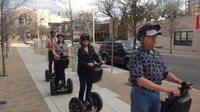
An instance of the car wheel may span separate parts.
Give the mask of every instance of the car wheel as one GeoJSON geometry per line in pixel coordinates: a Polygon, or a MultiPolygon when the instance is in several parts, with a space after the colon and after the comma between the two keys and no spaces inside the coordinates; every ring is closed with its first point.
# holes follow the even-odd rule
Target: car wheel
{"type": "Polygon", "coordinates": [[[104,54],[102,55],[102,59],[107,65],[108,63],[108,56],[104,54]]]}
{"type": "Polygon", "coordinates": [[[130,66],[130,61],[127,59],[124,64],[126,65],[124,65],[126,69],[128,69],[129,71],[131,64],[130,66]]]}

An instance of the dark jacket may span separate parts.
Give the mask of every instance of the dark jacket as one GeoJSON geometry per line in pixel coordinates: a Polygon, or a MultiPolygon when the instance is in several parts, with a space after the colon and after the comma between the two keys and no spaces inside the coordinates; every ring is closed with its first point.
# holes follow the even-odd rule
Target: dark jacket
{"type": "Polygon", "coordinates": [[[88,63],[94,63],[95,60],[97,63],[100,63],[100,60],[94,49],[92,45],[89,45],[88,52],[88,53],[85,51],[83,47],[80,47],[78,50],[78,70],[77,68],[78,72],[78,75],[87,75],[91,68],[91,67],[88,66],[88,63]]]}

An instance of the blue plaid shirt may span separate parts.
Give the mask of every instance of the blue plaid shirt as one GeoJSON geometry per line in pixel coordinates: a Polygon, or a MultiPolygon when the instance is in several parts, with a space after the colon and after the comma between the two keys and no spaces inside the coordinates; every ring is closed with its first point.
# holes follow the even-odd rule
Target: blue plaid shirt
{"type": "Polygon", "coordinates": [[[137,78],[142,77],[143,77],[155,83],[160,85],[162,82],[166,77],[168,73],[167,67],[165,65],[163,60],[158,52],[154,50],[145,50],[143,45],[136,50],[134,50],[131,56],[131,60],[130,77],[130,81],[131,81],[133,85],[137,85],[136,80],[137,78]]]}

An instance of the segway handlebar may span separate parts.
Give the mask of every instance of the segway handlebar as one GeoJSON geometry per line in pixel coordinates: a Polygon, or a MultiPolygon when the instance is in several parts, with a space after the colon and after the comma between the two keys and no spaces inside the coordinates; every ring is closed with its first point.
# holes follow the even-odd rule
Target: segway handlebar
{"type": "Polygon", "coordinates": [[[181,85],[180,92],[180,96],[184,96],[188,94],[188,91],[193,84],[194,83],[190,82],[183,81],[181,85]]]}

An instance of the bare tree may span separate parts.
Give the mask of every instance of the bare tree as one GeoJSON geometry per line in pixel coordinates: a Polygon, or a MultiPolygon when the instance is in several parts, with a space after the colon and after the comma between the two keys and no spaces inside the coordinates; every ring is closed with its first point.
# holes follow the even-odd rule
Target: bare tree
{"type": "Polygon", "coordinates": [[[114,35],[113,33],[113,35],[116,39],[118,37],[120,38],[124,38],[124,36],[126,40],[127,34],[127,24],[128,26],[126,19],[127,21],[128,11],[128,4],[127,0],[102,0],[98,2],[97,5],[99,12],[100,12],[109,17],[112,18],[113,21],[116,21],[114,22],[113,23],[113,27],[114,25],[113,30],[115,30],[117,26],[116,23],[119,23],[119,28],[118,33],[115,31],[113,32],[117,33],[117,37],[115,33],[114,35]]]}
{"type": "Polygon", "coordinates": [[[65,15],[70,18],[70,19],[71,25],[70,23],[71,34],[72,46],[73,44],[74,39],[73,36],[73,12],[71,2],[71,0],[52,0],[55,1],[56,5],[61,8],[64,8],[66,14],[65,15]]]}
{"type": "Polygon", "coordinates": [[[0,3],[0,15],[1,13],[0,17],[1,15],[0,21],[1,19],[0,26],[0,30],[1,42],[2,58],[2,72],[3,70],[2,76],[6,76],[6,71],[5,56],[5,41],[7,41],[10,34],[9,29],[10,29],[9,25],[10,26],[12,22],[10,18],[11,15],[12,17],[11,12],[11,11],[15,9],[26,2],[28,0],[17,0],[19,1],[11,0],[1,0],[0,3]]]}
{"type": "Polygon", "coordinates": [[[170,52],[172,55],[172,48],[174,33],[174,28],[176,23],[175,18],[182,16],[184,16],[184,11],[181,11],[179,7],[180,5],[180,1],[176,1],[166,0],[162,5],[162,15],[160,15],[168,19],[169,21],[170,27],[166,30],[169,32],[170,40],[170,52]]]}
{"type": "MultiPolygon", "coordinates": [[[[153,0],[143,1],[145,0],[102,0],[97,4],[99,11],[108,16],[111,18],[117,18],[119,21],[119,27],[118,36],[126,36],[127,38],[127,33],[130,33],[132,37],[135,37],[137,28],[139,23],[141,23],[145,20],[144,19],[148,20],[154,18],[158,15],[150,15],[153,14],[153,10],[157,8],[159,2],[153,2],[153,0]]],[[[134,47],[135,49],[136,38],[134,38],[134,47]]]]}

